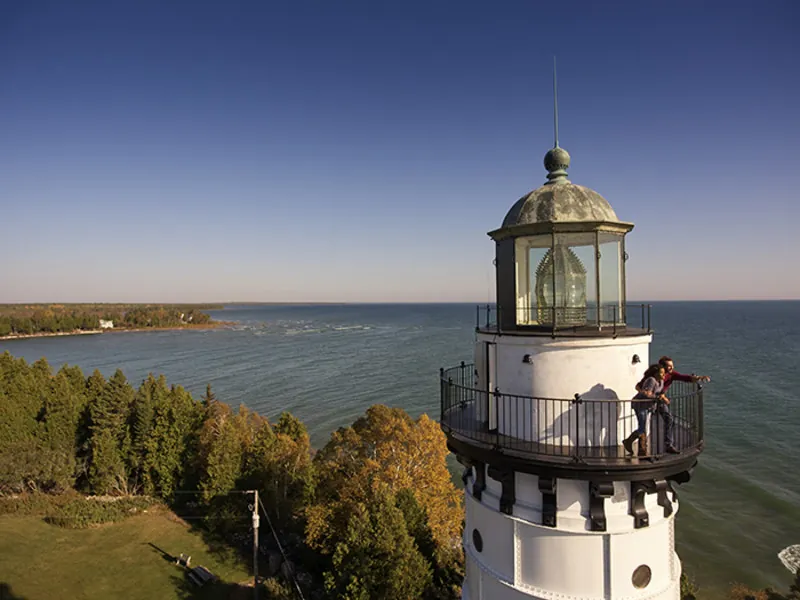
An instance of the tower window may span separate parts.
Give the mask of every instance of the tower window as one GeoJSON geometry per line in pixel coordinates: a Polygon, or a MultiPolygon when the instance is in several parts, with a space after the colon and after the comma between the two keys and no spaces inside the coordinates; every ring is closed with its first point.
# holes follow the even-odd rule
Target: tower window
{"type": "Polygon", "coordinates": [[[473,529],[472,536],[473,545],[478,552],[482,552],[483,544],[482,537],[480,533],[477,529],[473,529]]]}
{"type": "Polygon", "coordinates": [[[600,328],[610,325],[625,325],[625,297],[624,288],[623,233],[594,230],[539,234],[517,237],[514,241],[514,255],[516,286],[516,325],[553,328],[594,327],[600,328]]]}
{"type": "Polygon", "coordinates": [[[641,565],[635,569],[632,576],[632,582],[634,587],[638,589],[642,589],[648,586],[651,580],[652,573],[648,565],[641,565]]]}

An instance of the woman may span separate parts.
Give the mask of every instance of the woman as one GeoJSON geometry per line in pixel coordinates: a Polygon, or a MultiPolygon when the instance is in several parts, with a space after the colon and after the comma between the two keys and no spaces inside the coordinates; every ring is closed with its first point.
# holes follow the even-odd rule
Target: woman
{"type": "Polygon", "coordinates": [[[638,457],[647,456],[647,435],[646,431],[648,414],[658,399],[668,402],[663,392],[665,373],[664,367],[656,363],[648,368],[641,383],[636,388],[640,390],[633,399],[632,406],[637,418],[638,428],[626,439],[622,443],[628,454],[633,455],[633,443],[638,437],[638,457]]]}

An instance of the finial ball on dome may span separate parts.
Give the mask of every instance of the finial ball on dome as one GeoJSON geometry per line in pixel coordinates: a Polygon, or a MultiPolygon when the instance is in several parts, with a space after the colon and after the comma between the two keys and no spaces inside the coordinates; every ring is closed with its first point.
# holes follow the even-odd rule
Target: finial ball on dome
{"type": "Polygon", "coordinates": [[[570,155],[564,148],[556,147],[547,152],[544,159],[544,165],[547,171],[551,173],[560,170],[566,170],[570,164],[570,155]]]}

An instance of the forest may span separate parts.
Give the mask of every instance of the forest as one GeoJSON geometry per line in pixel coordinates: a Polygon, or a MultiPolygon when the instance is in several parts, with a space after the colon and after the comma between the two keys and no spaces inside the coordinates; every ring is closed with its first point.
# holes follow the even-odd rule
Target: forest
{"type": "MultiPolygon", "coordinates": [[[[278,538],[291,565],[281,578],[271,580],[265,598],[290,599],[298,585],[306,598],[414,600],[459,599],[464,567],[462,548],[463,504],[446,465],[446,438],[436,422],[424,415],[414,420],[401,409],[375,405],[351,425],[333,432],[324,448],[313,450],[304,423],[285,411],[274,423],[242,406],[235,410],[218,399],[209,385],[202,399],[152,373],[135,388],[119,369],[107,379],[98,370],[87,376],[77,367],[64,365],[55,374],[44,358],[30,364],[6,352],[0,356],[0,514],[42,509],[46,522],[58,527],[81,528],[120,520],[158,503],[199,524],[211,537],[247,555],[253,534],[241,490],[258,489],[276,536],[261,530],[262,549],[276,549],[278,538]]],[[[732,600],[800,600],[800,574],[786,596],[771,589],[757,591],[738,585],[729,590],[732,600]]],[[[685,576],[681,588],[682,600],[704,598],[685,576]]]]}
{"type": "MultiPolygon", "coordinates": [[[[44,358],[32,364],[6,353],[0,356],[0,512],[4,511],[3,497],[80,496],[80,500],[63,503],[47,518],[53,525],[80,527],[122,518],[98,507],[118,505],[86,502],[84,496],[117,496],[128,501],[126,509],[137,509],[136,499],[152,498],[183,514],[194,514],[208,531],[231,545],[246,549],[253,534],[240,496],[230,492],[257,488],[307,597],[354,599],[458,598],[464,566],[460,540],[463,515],[461,500],[446,466],[447,445],[438,424],[425,416],[415,419],[399,409],[375,405],[351,426],[335,431],[325,447],[314,453],[304,424],[287,412],[273,423],[242,406],[235,410],[217,399],[209,386],[201,399],[196,400],[182,387],[168,384],[163,376],[150,375],[135,388],[119,370],[107,378],[97,371],[85,377],[78,367],[65,366],[54,373],[44,358]]],[[[287,581],[275,597],[293,597],[287,581]]],[[[262,531],[262,544],[268,547],[273,541],[262,531]]]]}
{"type": "Polygon", "coordinates": [[[181,327],[213,324],[212,318],[203,310],[222,309],[223,305],[167,305],[145,304],[6,304],[0,306],[0,337],[11,336],[97,331],[100,327],[100,320],[113,321],[114,329],[127,329],[181,327]]]}

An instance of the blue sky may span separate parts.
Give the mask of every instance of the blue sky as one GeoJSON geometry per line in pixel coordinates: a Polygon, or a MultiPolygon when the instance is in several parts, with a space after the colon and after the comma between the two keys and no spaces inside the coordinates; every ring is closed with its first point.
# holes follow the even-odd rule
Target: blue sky
{"type": "Polygon", "coordinates": [[[795,2],[462,2],[427,1],[77,2],[11,1],[0,3],[0,249],[5,259],[0,275],[0,301],[484,301],[493,294],[493,244],[487,236],[518,198],[546,181],[541,158],[552,145],[552,58],[558,55],[560,142],[572,154],[571,181],[596,189],[609,200],[620,218],[637,224],[628,238],[628,295],[633,299],[800,298],[800,207],[800,70],[800,6],[795,2]]]}

